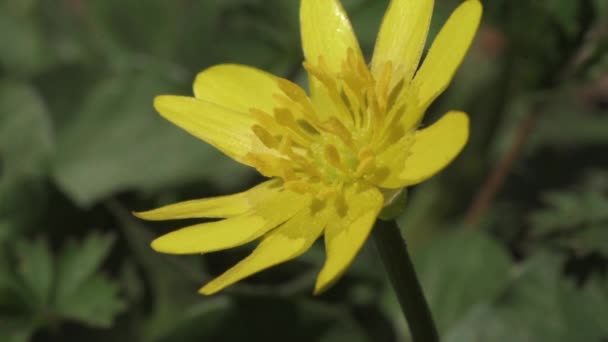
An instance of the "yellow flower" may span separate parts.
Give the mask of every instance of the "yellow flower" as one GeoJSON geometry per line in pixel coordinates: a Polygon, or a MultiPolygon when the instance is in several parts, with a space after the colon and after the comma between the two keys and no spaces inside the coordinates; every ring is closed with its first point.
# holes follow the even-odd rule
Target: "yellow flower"
{"type": "Polygon", "coordinates": [[[302,40],[305,59],[304,66],[309,75],[310,98],[297,84],[253,68],[239,65],[219,65],[200,72],[194,83],[194,97],[160,96],[154,100],[155,108],[167,119],[241,163],[255,168],[269,180],[247,191],[227,196],[187,201],[136,214],[140,218],[151,220],[194,218],[218,218],[222,220],[194,225],[167,234],[153,241],[152,248],[159,252],[177,254],[205,253],[232,248],[260,238],[259,244],[249,256],[202,288],[201,293],[212,294],[250,275],[303,254],[320,236],[324,236],[327,257],[316,282],[315,293],[323,291],[336,281],[350,264],[367,238],[380,211],[400,189],[428,179],[452,161],[468,140],[468,118],[463,112],[451,111],[431,126],[420,129],[420,121],[429,105],[447,86],[461,62],[476,32],[482,14],[479,0],[465,0],[451,15],[433,43],[420,68],[419,64],[428,31],[434,0],[392,0],[383,21],[370,67],[365,61],[347,16],[338,0],[302,0],[300,9],[302,40]]]}

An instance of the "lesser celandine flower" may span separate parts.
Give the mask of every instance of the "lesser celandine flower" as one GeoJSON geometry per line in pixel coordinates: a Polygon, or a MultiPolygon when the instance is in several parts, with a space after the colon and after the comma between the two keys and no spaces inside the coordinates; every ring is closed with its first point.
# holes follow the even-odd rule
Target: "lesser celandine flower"
{"type": "Polygon", "coordinates": [[[433,5],[433,0],[392,0],[382,24],[370,66],[366,63],[345,12],[338,0],[302,0],[300,12],[302,40],[305,58],[304,67],[308,71],[310,95],[293,83],[260,70],[240,65],[219,65],[200,72],[194,83],[194,97],[160,96],[155,99],[155,108],[167,119],[241,163],[251,166],[270,179],[247,191],[233,195],[183,202],[135,214],[147,220],[195,218],[218,218],[222,220],[186,227],[158,238],[151,245],[156,251],[175,254],[204,253],[232,248],[260,238],[259,244],[249,256],[202,288],[201,293],[212,294],[252,274],[301,255],[323,234],[327,257],[316,281],[315,292],[324,291],[345,271],[367,238],[381,210],[400,189],[424,181],[445,167],[462,149],[468,138],[468,119],[465,113],[451,110],[431,126],[420,128],[420,121],[429,105],[447,86],[464,57],[479,24],[481,6],[479,0],[465,0],[452,14],[432,44],[420,68],[419,64],[428,31],[433,5]]]}

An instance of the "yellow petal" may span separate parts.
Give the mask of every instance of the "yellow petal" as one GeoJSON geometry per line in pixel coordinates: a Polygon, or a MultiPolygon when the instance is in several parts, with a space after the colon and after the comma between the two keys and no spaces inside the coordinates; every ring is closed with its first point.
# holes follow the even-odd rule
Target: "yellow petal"
{"type": "Polygon", "coordinates": [[[434,41],[420,69],[416,74],[414,81],[419,87],[419,99],[424,108],[434,100],[448,85],[462,61],[474,37],[480,22],[482,10],[481,3],[477,0],[466,0],[453,12],[443,27],[434,41]]]}
{"type": "MultiPolygon", "coordinates": [[[[301,30],[303,50],[306,61],[312,65],[319,67],[320,57],[324,64],[322,68],[339,87],[341,82],[338,76],[349,50],[353,53],[354,60],[359,64],[366,65],[358,42],[346,13],[338,0],[302,0],[300,11],[301,30]]],[[[330,96],[328,88],[314,76],[309,73],[309,87],[312,101],[316,109],[317,114],[322,120],[326,120],[333,116],[340,117],[342,109],[337,106],[335,97],[330,96]]]]}
{"type": "Polygon", "coordinates": [[[403,182],[400,176],[406,164],[409,153],[414,141],[415,132],[410,131],[403,136],[400,140],[387,146],[385,149],[380,151],[376,157],[376,162],[379,169],[384,171],[385,176],[380,178],[377,180],[371,179],[377,187],[391,189],[398,189],[403,187],[403,182]]]}
{"type": "Polygon", "coordinates": [[[346,13],[338,0],[301,0],[300,16],[302,41],[305,59],[313,64],[317,64],[319,57],[322,55],[330,70],[337,73],[341,68],[342,62],[346,57],[348,49],[352,49],[355,54],[361,58],[362,53],[346,13]]]}
{"type": "Polygon", "coordinates": [[[251,241],[257,238],[291,218],[309,202],[307,196],[289,191],[284,190],[277,192],[266,200],[257,203],[254,211],[244,215],[219,221],[194,225],[163,235],[152,242],[152,248],[159,252],[175,254],[182,254],[205,253],[235,247],[251,241]]]}
{"type": "Polygon", "coordinates": [[[469,120],[467,115],[462,112],[452,111],[447,113],[439,120],[429,127],[416,132],[414,138],[414,142],[411,148],[409,157],[406,159],[403,171],[400,175],[402,182],[401,186],[412,185],[423,181],[433,176],[445,167],[458,155],[465,145],[468,139],[469,127],[469,120]]]}
{"type": "Polygon", "coordinates": [[[282,93],[278,85],[278,77],[258,69],[246,66],[233,64],[223,64],[206,69],[198,74],[194,83],[193,89],[196,98],[212,103],[224,108],[249,115],[250,108],[255,108],[266,112],[271,113],[276,104],[272,95],[282,93]]]}
{"type": "Polygon", "coordinates": [[[199,292],[206,295],[213,294],[238,281],[253,274],[275,265],[279,264],[297,257],[309,249],[314,242],[320,235],[326,223],[326,216],[325,211],[319,211],[312,215],[309,209],[304,209],[294,217],[281,226],[267,234],[261,241],[254,251],[246,258],[230,269],[201,288],[199,292]]]}
{"type": "Polygon", "coordinates": [[[395,83],[402,79],[411,80],[418,65],[424,46],[428,32],[433,8],[434,0],[392,0],[383,20],[374,51],[371,68],[373,75],[378,79],[386,62],[391,61],[393,68],[393,82],[395,83]]]}
{"type": "Polygon", "coordinates": [[[315,289],[316,294],[323,292],[337,280],[352,262],[354,258],[366,240],[383,205],[383,195],[375,188],[354,185],[345,190],[344,194],[347,211],[343,216],[336,212],[329,222],[325,231],[325,242],[327,258],[323,267],[317,278],[315,289]]]}
{"type": "Polygon", "coordinates": [[[250,152],[256,150],[266,150],[265,146],[259,141],[250,128],[255,122],[250,115],[242,113],[195,98],[178,96],[163,95],[155,98],[154,105],[157,111],[165,118],[188,132],[213,146],[232,158],[246,165],[251,165],[243,158],[250,152]]]}
{"type": "Polygon", "coordinates": [[[185,201],[142,212],[135,212],[134,215],[142,219],[149,220],[166,220],[196,218],[229,218],[244,214],[250,211],[254,208],[255,203],[262,201],[269,196],[276,194],[276,190],[279,185],[279,181],[275,179],[265,182],[249,190],[236,194],[224,196],[185,201]]]}
{"type": "Polygon", "coordinates": [[[211,252],[235,247],[251,241],[257,238],[273,228],[273,224],[260,216],[252,215],[247,215],[209,223],[199,224],[183,228],[159,237],[152,242],[151,247],[158,252],[173,254],[190,254],[211,252]]]}

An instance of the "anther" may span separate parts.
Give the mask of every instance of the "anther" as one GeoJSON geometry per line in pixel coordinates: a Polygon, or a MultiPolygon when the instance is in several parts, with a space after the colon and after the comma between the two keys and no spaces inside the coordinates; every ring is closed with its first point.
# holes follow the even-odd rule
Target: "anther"
{"type": "Polygon", "coordinates": [[[265,112],[257,108],[250,108],[249,111],[252,116],[256,119],[261,126],[268,128],[273,128],[277,126],[275,120],[272,116],[265,112]]]}
{"type": "Polygon", "coordinates": [[[344,170],[344,166],[342,165],[340,156],[335,146],[331,145],[326,145],[324,149],[324,151],[325,157],[330,164],[336,168],[340,170],[344,170]]]}
{"type": "Polygon", "coordinates": [[[284,187],[289,190],[299,193],[303,193],[312,192],[312,186],[306,182],[304,181],[289,181],[284,183],[284,187]]]}
{"type": "Polygon", "coordinates": [[[279,144],[278,142],[266,129],[259,125],[253,125],[251,128],[254,133],[263,144],[267,147],[271,149],[273,149],[277,148],[279,144]]]}
{"type": "Polygon", "coordinates": [[[336,135],[343,143],[351,149],[353,150],[357,149],[352,138],[352,135],[348,129],[343,125],[341,121],[334,117],[333,117],[323,123],[322,126],[325,130],[336,135]]]}
{"type": "Polygon", "coordinates": [[[391,78],[392,68],[392,61],[387,61],[384,65],[381,73],[376,83],[376,93],[379,98],[380,107],[384,110],[386,110],[387,102],[389,94],[389,90],[391,78]]]}
{"type": "Polygon", "coordinates": [[[367,174],[370,174],[375,168],[375,158],[371,157],[369,157],[360,161],[360,162],[355,173],[356,178],[357,177],[361,177],[367,174]]]}

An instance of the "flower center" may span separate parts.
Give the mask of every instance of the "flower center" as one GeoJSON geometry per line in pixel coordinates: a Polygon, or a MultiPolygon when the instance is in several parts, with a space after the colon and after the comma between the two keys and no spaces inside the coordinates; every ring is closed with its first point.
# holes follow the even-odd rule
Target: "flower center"
{"type": "Polygon", "coordinates": [[[311,76],[311,86],[314,95],[330,100],[312,102],[304,91],[295,84],[283,79],[277,80],[281,93],[274,94],[276,105],[271,114],[255,108],[249,110],[259,124],[252,126],[252,131],[267,149],[252,152],[246,157],[265,176],[283,178],[286,187],[298,192],[316,192],[315,184],[322,184],[329,189],[349,183],[360,181],[375,183],[386,177],[388,171],[377,160],[378,154],[405,136],[412,129],[402,126],[401,119],[415,102],[414,96],[408,96],[410,87],[404,87],[404,81],[392,79],[392,63],[387,62],[377,79],[372,76],[366,64],[349,49],[339,73],[331,72],[321,56],[314,66],[305,61],[304,66],[311,76]]]}

